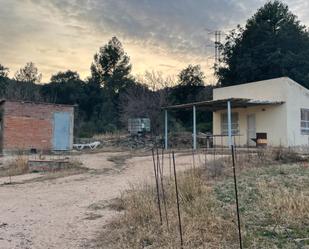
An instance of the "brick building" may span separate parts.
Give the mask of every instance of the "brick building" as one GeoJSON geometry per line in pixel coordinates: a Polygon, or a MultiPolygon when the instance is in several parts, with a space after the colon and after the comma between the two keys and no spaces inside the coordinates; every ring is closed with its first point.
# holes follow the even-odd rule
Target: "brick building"
{"type": "Polygon", "coordinates": [[[0,100],[0,152],[27,151],[33,149],[37,151],[48,151],[57,150],[62,151],[71,150],[73,145],[73,136],[74,106],[43,103],[0,100]]]}

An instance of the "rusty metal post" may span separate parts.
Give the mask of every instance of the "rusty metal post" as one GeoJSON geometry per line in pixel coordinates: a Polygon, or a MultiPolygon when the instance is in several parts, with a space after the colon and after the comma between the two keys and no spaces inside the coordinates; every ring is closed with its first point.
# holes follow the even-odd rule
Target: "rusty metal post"
{"type": "Polygon", "coordinates": [[[193,105],[193,150],[196,150],[197,148],[197,138],[196,123],[196,107],[197,106],[193,105]]]}
{"type": "Polygon", "coordinates": [[[165,115],[165,148],[167,151],[168,147],[168,114],[167,110],[164,111],[165,115]]]}
{"type": "Polygon", "coordinates": [[[181,248],[183,248],[183,244],[182,227],[180,211],[179,197],[178,188],[176,172],[175,156],[173,151],[172,153],[173,160],[174,176],[175,183],[176,199],[177,208],[178,218],[179,226],[180,240],[181,248]]]}
{"type": "Polygon", "coordinates": [[[167,208],[166,196],[164,186],[164,150],[162,147],[162,163],[160,168],[160,164],[158,164],[160,174],[160,178],[162,194],[164,208],[166,221],[167,227],[169,231],[169,221],[168,217],[167,208]]]}
{"type": "Polygon", "coordinates": [[[242,243],[241,226],[240,219],[239,204],[238,195],[237,180],[236,176],[235,161],[235,156],[234,145],[231,145],[232,161],[233,168],[234,184],[235,193],[236,205],[236,209],[238,225],[238,231],[239,239],[240,249],[242,249],[242,243]]]}
{"type": "Polygon", "coordinates": [[[152,149],[153,162],[154,166],[154,173],[156,186],[157,196],[158,211],[159,211],[160,224],[162,225],[163,221],[162,223],[162,216],[161,205],[159,189],[158,177],[156,164],[155,159],[154,149],[152,149]]]}

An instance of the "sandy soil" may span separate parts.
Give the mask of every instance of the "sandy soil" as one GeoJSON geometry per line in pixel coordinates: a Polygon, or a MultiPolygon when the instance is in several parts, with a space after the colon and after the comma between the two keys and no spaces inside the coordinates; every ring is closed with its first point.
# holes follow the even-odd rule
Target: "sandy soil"
{"type": "MultiPolygon", "coordinates": [[[[51,180],[29,182],[29,180],[37,178],[40,174],[30,174],[11,178],[15,184],[11,185],[2,184],[9,180],[5,178],[0,178],[0,249],[27,248],[38,248],[42,249],[53,248],[61,249],[90,248],[96,248],[93,242],[97,233],[107,221],[118,214],[108,209],[91,209],[90,205],[106,203],[118,196],[133,183],[135,184],[153,181],[153,165],[151,156],[135,157],[129,158],[131,154],[124,153],[105,153],[81,155],[76,157],[91,171],[85,173],[51,180]],[[127,159],[122,166],[110,160],[117,155],[127,159]],[[22,182],[27,178],[27,183],[22,182]]],[[[176,157],[178,170],[182,170],[188,167],[192,167],[192,155],[178,155],[176,157]]],[[[166,157],[165,164],[167,168],[166,173],[169,174],[169,161],[166,157]]],[[[196,161],[200,160],[196,156],[196,161]]]]}

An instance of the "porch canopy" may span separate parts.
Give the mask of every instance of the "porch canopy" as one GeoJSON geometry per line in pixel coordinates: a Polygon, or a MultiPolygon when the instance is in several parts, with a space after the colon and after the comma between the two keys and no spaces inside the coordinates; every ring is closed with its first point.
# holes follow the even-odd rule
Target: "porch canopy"
{"type": "Polygon", "coordinates": [[[232,144],[231,133],[231,107],[236,108],[244,108],[256,106],[275,105],[279,105],[285,102],[281,101],[255,100],[246,98],[230,98],[226,99],[222,99],[196,102],[184,104],[174,105],[162,107],[165,113],[165,148],[168,148],[168,110],[187,109],[192,109],[193,113],[193,149],[196,150],[196,109],[197,107],[205,111],[209,111],[213,112],[215,111],[227,109],[228,117],[229,143],[232,144]]]}

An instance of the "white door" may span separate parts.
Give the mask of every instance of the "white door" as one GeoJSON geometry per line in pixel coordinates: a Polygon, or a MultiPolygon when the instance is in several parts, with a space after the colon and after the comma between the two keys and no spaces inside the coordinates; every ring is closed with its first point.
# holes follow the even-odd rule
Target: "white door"
{"type": "Polygon", "coordinates": [[[256,144],[253,140],[252,142],[252,138],[256,138],[256,119],[255,114],[251,114],[247,115],[247,144],[250,146],[255,146],[256,144]]]}

